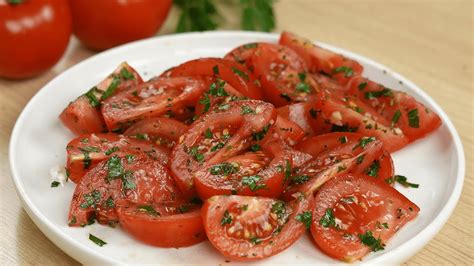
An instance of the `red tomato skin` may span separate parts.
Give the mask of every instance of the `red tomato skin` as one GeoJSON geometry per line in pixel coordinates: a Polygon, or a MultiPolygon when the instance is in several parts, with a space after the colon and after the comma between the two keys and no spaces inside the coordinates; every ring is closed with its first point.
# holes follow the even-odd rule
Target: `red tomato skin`
{"type": "Polygon", "coordinates": [[[119,92],[130,86],[142,83],[144,82],[136,70],[125,62],[123,62],[111,74],[85,94],[80,96],[66,107],[60,115],[59,118],[68,129],[77,135],[92,133],[97,133],[106,132],[107,128],[103,117],[98,106],[94,106],[90,100],[86,95],[96,88],[96,92],[92,93],[96,96],[99,105],[102,101],[101,96],[104,91],[106,91],[113,81],[113,75],[117,75],[121,77],[121,81],[115,91],[115,93],[119,92]],[[133,74],[134,79],[129,80],[125,80],[121,73],[122,68],[133,74]]]}
{"type": "Polygon", "coordinates": [[[201,209],[197,209],[189,212],[156,217],[152,217],[145,215],[137,215],[126,211],[129,206],[118,202],[117,212],[120,224],[124,230],[135,238],[150,245],[166,248],[172,248],[187,247],[199,243],[206,239],[206,235],[201,216],[201,209]]]}
{"type": "Polygon", "coordinates": [[[247,97],[258,100],[262,99],[262,94],[261,89],[252,74],[244,67],[236,62],[220,58],[202,58],[193,60],[186,62],[167,71],[162,74],[163,75],[171,77],[184,76],[208,76],[212,77],[214,76],[219,77],[242,94],[247,97]],[[239,71],[244,74],[242,76],[237,73],[239,71]],[[214,70],[217,65],[218,73],[214,70]]]}
{"type": "Polygon", "coordinates": [[[68,0],[71,7],[73,22],[73,30],[76,37],[87,47],[93,50],[103,50],[111,48],[118,45],[152,36],[157,32],[168,15],[172,2],[171,0],[162,0],[158,1],[154,0],[128,1],[112,0],[100,1],[68,0]]]}
{"type": "Polygon", "coordinates": [[[115,147],[119,148],[118,152],[123,149],[135,150],[149,152],[150,156],[154,156],[165,165],[168,163],[169,151],[148,141],[134,139],[124,136],[111,133],[103,133],[99,134],[87,134],[81,135],[69,142],[66,149],[67,153],[66,169],[69,174],[69,179],[75,183],[78,184],[89,169],[91,169],[100,162],[107,159],[115,153],[106,154],[106,152],[115,147]],[[98,149],[98,152],[89,152],[87,156],[91,157],[87,167],[84,161],[84,156],[81,150],[88,147],[93,147],[98,149]],[[85,139],[87,139],[87,143],[83,143],[85,139]]]}
{"type": "Polygon", "coordinates": [[[71,16],[69,7],[65,1],[61,0],[46,0],[42,1],[25,1],[16,5],[4,3],[0,5],[0,77],[12,79],[19,79],[32,77],[41,73],[52,67],[60,59],[68,45],[71,33],[71,16]]]}
{"type": "Polygon", "coordinates": [[[277,137],[284,141],[289,145],[292,146],[296,144],[305,137],[306,134],[300,126],[294,122],[282,116],[278,115],[273,128],[273,131],[279,136],[277,137]]]}
{"type": "Polygon", "coordinates": [[[72,132],[77,135],[85,134],[90,133],[99,133],[107,131],[104,120],[101,113],[97,108],[91,106],[89,100],[86,96],[82,95],[74,101],[69,104],[60,115],[59,118],[64,125],[72,132]]]}
{"type": "Polygon", "coordinates": [[[359,75],[363,72],[363,66],[354,60],[348,59],[341,55],[320,47],[314,44],[309,40],[286,31],[281,34],[279,42],[282,45],[287,46],[294,50],[297,54],[303,58],[310,70],[310,72],[318,73],[322,71],[330,75],[343,85],[347,84],[352,76],[359,75]],[[341,72],[339,68],[342,68],[347,67],[351,69],[351,72],[341,72]]]}
{"type": "Polygon", "coordinates": [[[170,167],[177,184],[185,195],[192,197],[197,193],[194,186],[194,176],[195,172],[204,167],[224,161],[238,154],[249,146],[252,133],[262,131],[264,127],[270,125],[272,120],[275,121],[276,117],[276,111],[272,105],[265,102],[254,100],[247,100],[245,101],[237,101],[228,103],[229,107],[226,111],[221,111],[216,108],[203,115],[191,125],[187,133],[182,137],[182,141],[173,148],[170,159],[170,167]],[[198,163],[188,152],[188,148],[193,146],[203,139],[203,135],[208,127],[221,124],[236,125],[240,126],[236,134],[230,138],[223,148],[204,156],[204,162],[198,163]],[[241,105],[246,105],[254,110],[263,105],[261,113],[242,115],[241,105]]]}
{"type": "Polygon", "coordinates": [[[115,203],[117,200],[126,199],[132,202],[145,204],[174,202],[180,199],[181,195],[172,178],[169,174],[167,167],[163,166],[160,162],[149,157],[146,153],[133,150],[122,150],[113,154],[119,156],[124,171],[132,171],[135,188],[131,189],[124,188],[121,178],[108,179],[108,161],[101,161],[87,172],[76,187],[70,204],[69,217],[69,226],[83,226],[88,224],[90,218],[95,217],[100,224],[116,223],[118,220],[115,208],[115,203]],[[80,206],[87,200],[85,195],[90,194],[94,191],[100,192],[98,200],[94,197],[95,208],[93,205],[80,206]],[[133,160],[131,163],[126,155],[133,155],[133,160]],[[113,204],[108,204],[107,201],[110,198],[113,204]]]}
{"type": "Polygon", "coordinates": [[[299,239],[299,237],[305,233],[306,229],[303,224],[295,219],[296,215],[308,210],[313,209],[315,203],[312,197],[303,197],[298,200],[293,200],[288,204],[292,211],[288,221],[284,226],[280,233],[273,239],[273,244],[269,245],[265,242],[257,245],[251,245],[248,241],[229,237],[223,228],[218,217],[222,217],[224,212],[232,202],[243,203],[249,199],[253,199],[265,201],[274,200],[270,198],[260,197],[238,196],[234,195],[232,196],[215,196],[205,201],[202,210],[203,223],[209,240],[214,247],[226,258],[238,261],[254,261],[269,257],[279,253],[286,249],[299,239]],[[247,256],[242,255],[247,254],[247,256]]]}
{"type": "Polygon", "coordinates": [[[408,139],[411,142],[423,137],[437,129],[441,124],[441,119],[437,114],[427,108],[413,97],[403,92],[392,90],[390,89],[391,97],[382,96],[367,100],[366,93],[381,91],[386,88],[382,85],[357,75],[347,85],[347,93],[356,97],[368,105],[372,106],[375,112],[387,120],[386,126],[391,127],[399,128],[408,139]],[[410,126],[408,116],[408,112],[415,109],[418,110],[419,126],[415,127],[410,126]],[[392,124],[392,120],[397,110],[401,114],[397,122],[392,124]],[[362,90],[360,88],[361,84],[365,84],[362,90]]]}
{"type": "Polygon", "coordinates": [[[420,210],[419,207],[389,185],[378,182],[375,180],[362,175],[350,174],[345,174],[337,177],[326,183],[316,194],[315,199],[318,203],[313,212],[313,222],[311,226],[311,233],[317,247],[326,254],[334,258],[348,262],[352,262],[361,258],[365,255],[370,252],[369,248],[361,243],[357,235],[355,240],[345,239],[342,234],[345,231],[340,232],[331,227],[326,228],[320,225],[320,220],[328,208],[334,208],[334,206],[342,197],[346,197],[355,193],[368,193],[365,197],[372,197],[371,201],[377,207],[370,207],[362,213],[354,213],[360,215],[355,217],[354,224],[360,227],[354,228],[351,227],[348,233],[355,234],[363,234],[368,230],[373,232],[374,237],[380,237],[382,243],[386,243],[401,227],[415,218],[420,210]],[[387,222],[389,228],[387,229],[377,227],[376,222],[382,223],[387,222]],[[386,203],[390,200],[392,202],[388,207],[386,203]],[[368,196],[373,194],[378,196],[368,196]],[[397,212],[400,207],[400,213],[397,212]]]}

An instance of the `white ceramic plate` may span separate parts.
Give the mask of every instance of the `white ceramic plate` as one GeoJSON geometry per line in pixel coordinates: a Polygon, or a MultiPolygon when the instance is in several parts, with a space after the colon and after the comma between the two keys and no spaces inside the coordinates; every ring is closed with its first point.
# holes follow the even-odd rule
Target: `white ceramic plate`
{"type": "MultiPolygon", "coordinates": [[[[222,56],[236,46],[249,42],[263,41],[276,42],[279,35],[247,32],[205,32],[165,36],[132,43],[96,55],[76,65],[55,78],[40,90],[30,101],[17,120],[10,142],[10,165],[16,189],[26,211],[36,224],[57,246],[82,263],[106,264],[132,263],[183,264],[218,264],[226,261],[207,241],[189,248],[163,249],[145,245],[136,241],[122,231],[97,224],[83,228],[69,228],[66,221],[70,201],[75,185],[69,181],[64,187],[50,188],[51,181],[49,172],[51,167],[64,164],[66,143],[74,137],[56,118],[68,103],[104,78],[122,61],[127,61],[147,79],[171,67],[190,59],[212,56],[222,56]],[[90,232],[109,243],[101,248],[87,239],[90,232]]],[[[431,98],[413,83],[385,67],[366,58],[332,46],[319,44],[356,60],[365,66],[364,75],[391,88],[408,92],[440,115],[444,125],[427,137],[417,141],[393,155],[397,173],[408,176],[412,182],[421,184],[419,189],[397,188],[421,208],[420,215],[394,236],[384,251],[369,255],[362,261],[370,263],[395,263],[405,261],[423,247],[440,229],[449,217],[459,198],[464,178],[465,164],[462,146],[458,135],[447,115],[431,98]]],[[[284,252],[257,263],[266,264],[337,263],[322,253],[312,243],[306,235],[284,252]]]]}

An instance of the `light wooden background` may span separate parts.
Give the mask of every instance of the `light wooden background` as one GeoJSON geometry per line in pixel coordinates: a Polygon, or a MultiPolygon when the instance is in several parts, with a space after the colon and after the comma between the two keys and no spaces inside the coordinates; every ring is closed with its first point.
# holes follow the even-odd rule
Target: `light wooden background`
{"type": "MultiPolygon", "coordinates": [[[[276,5],[276,15],[278,19],[277,31],[286,30],[294,31],[307,37],[345,48],[373,59],[400,73],[420,86],[439,103],[453,121],[463,141],[467,160],[466,178],[462,195],[453,215],[438,235],[420,252],[406,263],[411,264],[474,264],[473,201],[474,192],[473,153],[474,134],[473,129],[473,59],[474,5],[472,1],[445,0],[393,1],[361,0],[332,0],[321,1],[313,0],[280,0],[276,5]]],[[[78,263],[64,253],[44,236],[33,223],[21,207],[10,178],[7,147],[13,125],[20,112],[31,97],[46,83],[67,68],[94,54],[73,42],[68,52],[61,62],[52,70],[36,78],[24,81],[12,81],[0,80],[0,186],[1,208],[0,217],[1,265],[22,264],[49,264],[74,265],[78,263]]],[[[234,15],[223,15],[224,29],[236,29],[238,18],[234,15]]],[[[161,33],[171,33],[176,19],[176,13],[174,10],[161,33]]],[[[222,11],[225,14],[233,14],[225,6],[222,11]]]]}

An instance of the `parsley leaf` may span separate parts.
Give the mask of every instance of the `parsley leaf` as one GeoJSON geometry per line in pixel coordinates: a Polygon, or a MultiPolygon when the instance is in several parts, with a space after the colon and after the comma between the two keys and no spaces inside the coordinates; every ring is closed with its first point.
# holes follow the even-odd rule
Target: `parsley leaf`
{"type": "Polygon", "coordinates": [[[406,187],[418,188],[419,186],[419,184],[412,183],[408,182],[407,177],[400,175],[395,175],[387,179],[386,180],[387,183],[391,184],[395,182],[397,182],[403,186],[406,187]]]}
{"type": "Polygon", "coordinates": [[[57,187],[60,185],[60,182],[56,181],[53,181],[51,184],[51,186],[52,188],[57,187]]]}
{"type": "Polygon", "coordinates": [[[286,205],[283,201],[276,201],[276,202],[272,204],[271,211],[271,212],[276,214],[278,218],[279,219],[283,219],[286,215],[287,214],[286,205]]]}
{"type": "Polygon", "coordinates": [[[209,172],[213,175],[227,175],[235,173],[238,171],[238,167],[236,167],[230,163],[226,162],[222,162],[224,163],[217,164],[211,167],[210,166],[209,172]]]}
{"type": "Polygon", "coordinates": [[[355,147],[354,145],[353,150],[357,149],[359,147],[364,148],[370,143],[376,140],[375,137],[362,137],[359,141],[359,142],[355,147]]]}
{"type": "Polygon", "coordinates": [[[391,121],[391,127],[394,127],[397,122],[398,122],[401,115],[401,114],[400,110],[397,110],[394,114],[391,121]]]}
{"type": "Polygon", "coordinates": [[[374,160],[374,161],[365,171],[368,176],[377,177],[380,168],[380,164],[378,160],[374,160]]]}
{"type": "Polygon", "coordinates": [[[122,166],[120,157],[116,155],[113,156],[108,159],[107,163],[107,167],[108,171],[107,177],[109,181],[115,179],[119,178],[123,176],[124,172],[123,166],[122,166]]]}
{"type": "Polygon", "coordinates": [[[312,221],[312,213],[308,211],[306,211],[298,215],[294,218],[298,221],[303,223],[307,229],[309,229],[312,221]]]}
{"type": "Polygon", "coordinates": [[[232,217],[228,211],[226,210],[224,213],[223,218],[222,216],[221,223],[219,223],[223,226],[227,224],[231,224],[232,222],[232,217]]]}
{"type": "Polygon", "coordinates": [[[385,88],[379,91],[371,91],[365,92],[364,96],[365,96],[366,99],[373,99],[378,98],[384,96],[388,97],[392,97],[393,95],[391,90],[387,88],[385,88]]]}
{"type": "Polygon", "coordinates": [[[320,224],[321,225],[326,228],[331,227],[331,226],[334,227],[336,226],[335,218],[333,214],[332,209],[328,208],[325,212],[323,216],[321,218],[319,222],[320,224]]]}
{"type": "Polygon", "coordinates": [[[253,109],[247,106],[243,105],[242,107],[241,105],[241,110],[242,108],[241,113],[242,115],[251,114],[256,114],[256,111],[253,109]]]}
{"type": "Polygon", "coordinates": [[[249,187],[251,191],[256,191],[267,187],[266,186],[265,184],[258,184],[258,183],[262,178],[258,175],[252,175],[250,176],[244,176],[241,181],[243,186],[244,185],[245,185],[249,187]]]}
{"type": "Polygon", "coordinates": [[[375,252],[380,250],[384,250],[384,246],[386,246],[382,243],[380,238],[376,239],[373,235],[371,231],[366,231],[366,233],[364,234],[360,234],[358,235],[361,242],[362,243],[367,246],[370,247],[371,250],[375,252]]]}
{"type": "Polygon", "coordinates": [[[105,91],[102,95],[101,99],[104,100],[108,98],[113,95],[118,86],[120,85],[121,81],[120,77],[115,75],[114,75],[111,82],[105,91]]]}
{"type": "Polygon", "coordinates": [[[142,205],[137,207],[137,211],[143,212],[153,216],[161,216],[161,214],[154,209],[153,206],[149,205],[142,205]]]}
{"type": "Polygon", "coordinates": [[[334,74],[340,73],[344,73],[344,77],[348,78],[349,77],[353,76],[354,73],[352,68],[350,67],[345,66],[342,66],[335,68],[333,71],[334,74]]]}
{"type": "Polygon", "coordinates": [[[90,240],[96,244],[97,245],[101,247],[107,244],[108,243],[99,238],[91,234],[89,234],[89,240],[90,240]]]}
{"type": "Polygon", "coordinates": [[[419,122],[418,109],[415,108],[415,109],[410,110],[408,113],[409,126],[413,128],[419,128],[419,122]]]}
{"type": "Polygon", "coordinates": [[[293,176],[292,179],[292,184],[302,184],[309,180],[311,178],[307,175],[296,175],[298,176],[293,176]]]}

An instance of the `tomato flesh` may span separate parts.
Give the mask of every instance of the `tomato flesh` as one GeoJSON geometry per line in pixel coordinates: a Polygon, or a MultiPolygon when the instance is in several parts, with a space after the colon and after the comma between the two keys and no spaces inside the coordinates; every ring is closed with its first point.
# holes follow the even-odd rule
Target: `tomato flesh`
{"type": "Polygon", "coordinates": [[[362,65],[355,61],[347,58],[341,55],[320,47],[314,44],[309,40],[286,31],[281,34],[279,43],[292,49],[305,61],[311,72],[317,73],[322,72],[332,76],[335,79],[341,84],[347,84],[352,76],[359,75],[362,73],[363,69],[362,65]]]}
{"type": "Polygon", "coordinates": [[[166,165],[168,161],[169,151],[148,141],[134,139],[124,136],[111,133],[101,133],[99,134],[90,134],[82,135],[74,139],[69,142],[66,149],[67,155],[66,169],[69,175],[68,176],[74,183],[79,183],[86,172],[91,169],[100,162],[107,159],[115,153],[124,149],[141,151],[146,152],[149,156],[158,160],[166,165]]]}
{"type": "Polygon", "coordinates": [[[222,106],[219,106],[202,116],[191,125],[188,132],[182,136],[182,140],[172,151],[170,162],[170,168],[175,178],[178,185],[186,195],[195,195],[194,182],[194,175],[200,168],[219,163],[237,155],[249,147],[252,134],[264,131],[274,123],[276,116],[276,111],[272,105],[264,102],[252,100],[242,101],[231,102],[222,106]]]}
{"type": "Polygon", "coordinates": [[[311,226],[311,232],[316,245],[325,253],[334,258],[350,262],[360,259],[372,250],[378,250],[375,246],[369,247],[361,242],[364,236],[372,235],[375,241],[379,239],[381,248],[403,225],[415,218],[419,211],[419,207],[405,197],[395,189],[387,185],[361,175],[351,174],[346,174],[337,177],[328,182],[320,189],[315,198],[318,203],[313,212],[313,222],[311,226]],[[327,217],[328,212],[332,212],[333,222],[325,222],[323,216],[327,217]]]}
{"type": "Polygon", "coordinates": [[[175,78],[155,78],[138,86],[132,87],[105,100],[102,106],[102,113],[108,129],[111,131],[123,130],[141,119],[165,115],[169,117],[173,117],[186,112],[187,105],[193,107],[195,102],[205,89],[205,82],[200,78],[192,77],[179,77],[175,78]]]}
{"type": "Polygon", "coordinates": [[[107,131],[105,122],[100,111],[100,106],[104,97],[108,97],[126,88],[143,82],[139,74],[131,66],[124,62],[116,68],[112,74],[91,89],[86,93],[77,98],[75,101],[71,102],[59,116],[64,125],[77,135],[91,133],[98,133],[107,131]]]}
{"type": "Polygon", "coordinates": [[[68,221],[70,226],[84,226],[92,222],[94,218],[103,224],[116,224],[118,221],[115,209],[115,203],[117,200],[124,199],[139,203],[160,203],[173,202],[180,198],[180,193],[168,171],[160,162],[154,160],[144,153],[131,150],[124,150],[116,153],[107,160],[99,163],[89,171],[85,175],[75,189],[71,202],[68,221]]]}
{"type": "Polygon", "coordinates": [[[261,89],[253,76],[246,68],[239,64],[232,61],[219,58],[202,58],[200,59],[192,60],[182,64],[166,72],[166,75],[171,77],[184,76],[206,76],[217,77],[225,81],[245,96],[254,99],[261,99],[262,97],[261,89]]]}
{"type": "Polygon", "coordinates": [[[121,200],[117,204],[117,213],[121,227],[127,232],[137,239],[145,243],[155,246],[169,248],[187,247],[198,243],[206,239],[206,236],[201,217],[201,210],[199,206],[192,204],[179,202],[169,203],[156,203],[148,205],[121,200]]]}
{"type": "Polygon", "coordinates": [[[310,198],[301,197],[297,200],[287,203],[274,199],[261,197],[235,196],[215,196],[207,200],[203,207],[203,222],[208,238],[213,246],[227,258],[240,261],[251,261],[265,258],[276,254],[284,250],[294,243],[305,231],[305,225],[296,218],[306,211],[312,209],[314,205],[314,201],[310,198]]]}

